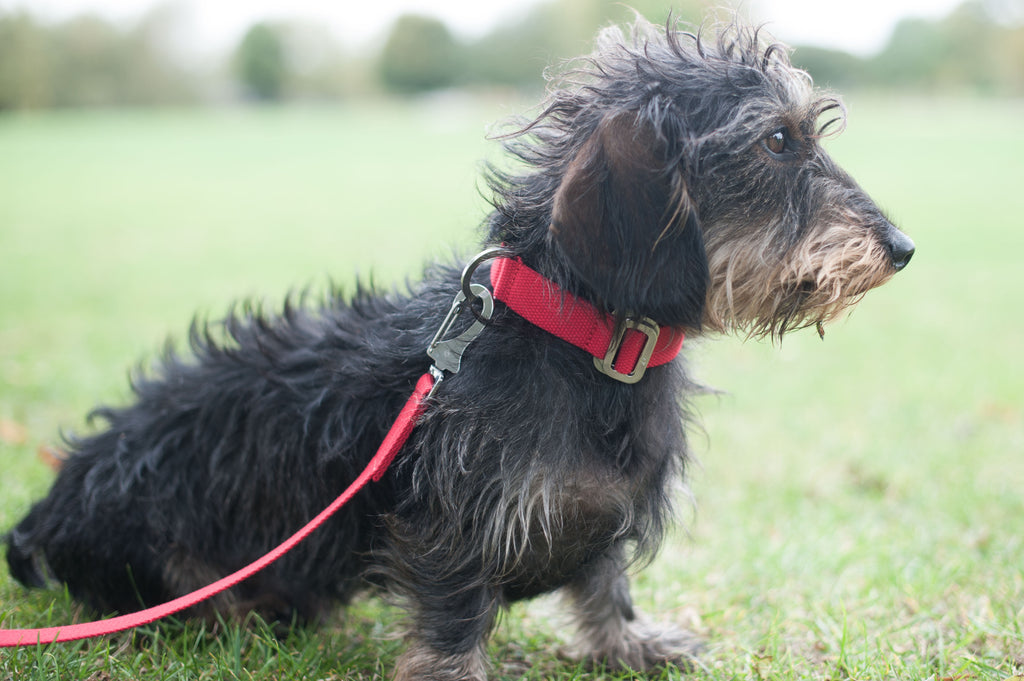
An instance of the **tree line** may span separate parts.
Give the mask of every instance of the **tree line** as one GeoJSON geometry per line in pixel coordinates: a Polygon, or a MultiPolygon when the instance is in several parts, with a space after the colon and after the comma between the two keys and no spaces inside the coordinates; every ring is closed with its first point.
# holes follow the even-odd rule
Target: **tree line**
{"type": "Polygon", "coordinates": [[[793,56],[793,62],[809,71],[817,83],[843,88],[861,87],[904,91],[949,92],[966,92],[974,94],[1024,96],[1024,15],[1012,13],[1013,2],[994,0],[984,2],[975,0],[961,4],[945,17],[935,20],[908,18],[898,23],[884,48],[876,55],[861,58],[840,51],[811,47],[798,47],[793,56]]]}
{"type": "MultiPolygon", "coordinates": [[[[168,9],[157,9],[132,26],[118,26],[95,16],[81,16],[56,24],[44,24],[28,13],[0,13],[0,110],[63,107],[185,105],[220,100],[340,99],[375,92],[414,94],[449,88],[492,88],[540,89],[545,65],[586,52],[596,28],[611,22],[626,22],[633,13],[615,0],[551,0],[536,6],[517,21],[505,23],[477,40],[460,39],[441,21],[428,15],[399,16],[374,54],[347,52],[325,28],[298,23],[255,23],[232,52],[213,68],[190,65],[174,47],[168,33],[168,9]]],[[[1024,96],[1024,20],[1007,14],[1005,0],[968,0],[947,16],[937,20],[907,19],[898,24],[884,50],[868,58],[839,51],[798,45],[792,58],[821,84],[843,88],[853,87],[1024,96]]],[[[664,21],[668,14],[658,0],[641,0],[631,4],[653,21],[664,21]]],[[[684,0],[675,16],[694,21],[703,16],[708,0],[684,0]]]]}

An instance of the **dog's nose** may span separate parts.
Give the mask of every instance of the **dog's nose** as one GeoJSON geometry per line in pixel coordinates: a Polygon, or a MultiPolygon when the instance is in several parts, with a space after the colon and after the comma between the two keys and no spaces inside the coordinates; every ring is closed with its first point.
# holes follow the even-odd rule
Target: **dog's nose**
{"type": "Polygon", "coordinates": [[[897,271],[903,270],[910,261],[915,252],[915,244],[911,239],[895,227],[889,224],[886,237],[886,243],[893,265],[897,271]]]}

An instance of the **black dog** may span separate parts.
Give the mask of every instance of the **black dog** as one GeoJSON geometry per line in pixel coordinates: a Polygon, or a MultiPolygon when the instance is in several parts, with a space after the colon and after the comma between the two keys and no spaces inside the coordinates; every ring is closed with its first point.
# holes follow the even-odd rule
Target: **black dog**
{"type": "MultiPolygon", "coordinates": [[[[828,320],[907,264],[915,247],[818,145],[821,135],[844,116],[838,99],[813,93],[807,75],[791,67],[783,47],[762,44],[756,31],[729,25],[711,39],[637,22],[629,37],[614,29],[603,32],[596,50],[554,88],[544,112],[509,136],[507,148],[525,167],[489,173],[495,196],[486,244],[503,246],[503,259],[481,264],[469,302],[499,267],[533,286],[530,301],[501,291],[485,328],[464,353],[461,370],[441,383],[393,467],[294,552],[195,615],[256,609],[268,617],[312,617],[372,582],[402,596],[409,610],[408,646],[395,673],[401,679],[483,679],[486,665],[482,647],[500,608],[516,600],[563,588],[578,615],[580,657],[635,669],[686,659],[695,649],[692,636],[641,622],[631,605],[625,569],[656,552],[670,515],[670,490],[682,477],[687,459],[683,397],[690,386],[681,362],[669,362],[683,334],[732,331],[771,337],[828,320]],[[536,314],[563,320],[579,314],[609,333],[585,352],[532,318],[536,314]]],[[[434,267],[408,295],[359,290],[349,300],[333,294],[322,306],[288,304],[279,317],[248,308],[216,326],[193,325],[189,357],[167,356],[153,376],[136,379],[134,405],[96,410],[107,429],[71,443],[71,452],[50,492],[8,536],[11,573],[29,586],[64,581],[73,595],[100,611],[129,611],[186,593],[252,561],[313,517],[359,474],[431,360],[423,353],[464,284],[456,268],[434,267]]]]}

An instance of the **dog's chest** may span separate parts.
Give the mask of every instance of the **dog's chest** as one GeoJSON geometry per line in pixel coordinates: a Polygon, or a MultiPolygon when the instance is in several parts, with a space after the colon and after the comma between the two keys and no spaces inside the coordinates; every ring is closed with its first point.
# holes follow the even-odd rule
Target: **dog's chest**
{"type": "Polygon", "coordinates": [[[505,589],[513,599],[531,596],[563,585],[574,577],[582,567],[623,540],[632,537],[640,510],[634,500],[642,493],[636,480],[615,471],[577,468],[573,470],[548,471],[531,479],[528,485],[529,492],[521,495],[507,508],[503,553],[504,572],[509,578],[505,589]]]}

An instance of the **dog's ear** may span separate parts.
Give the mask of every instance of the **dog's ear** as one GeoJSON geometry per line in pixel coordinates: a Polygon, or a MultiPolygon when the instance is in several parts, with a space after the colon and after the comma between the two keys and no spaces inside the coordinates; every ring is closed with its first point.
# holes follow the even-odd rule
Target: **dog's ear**
{"type": "Polygon", "coordinates": [[[550,234],[576,274],[591,287],[605,306],[620,313],[634,313],[648,316],[665,325],[699,328],[708,284],[708,269],[698,217],[690,199],[680,166],[668,163],[667,143],[650,124],[639,122],[634,114],[607,115],[571,162],[555,195],[550,234]]]}

